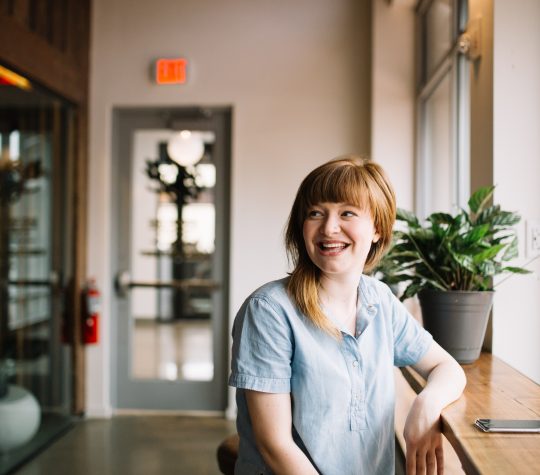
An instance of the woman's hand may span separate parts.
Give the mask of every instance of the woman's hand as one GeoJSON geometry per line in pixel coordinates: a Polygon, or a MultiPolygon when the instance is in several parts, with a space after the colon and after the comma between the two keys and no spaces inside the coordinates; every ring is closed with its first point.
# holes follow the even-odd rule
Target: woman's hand
{"type": "Polygon", "coordinates": [[[407,475],[432,475],[436,474],[440,475],[444,473],[444,458],[442,442],[442,435],[440,431],[440,413],[438,409],[429,404],[429,396],[425,393],[421,393],[415,400],[408,415],[405,425],[404,432],[404,436],[406,443],[406,461],[407,475]]]}
{"type": "Polygon", "coordinates": [[[442,436],[440,430],[440,419],[441,411],[448,405],[460,397],[466,382],[463,370],[453,358],[434,341],[424,356],[413,368],[426,379],[426,386],[416,398],[407,417],[404,430],[404,435],[406,443],[407,475],[441,475],[444,471],[444,461],[442,443],[442,436]]]}

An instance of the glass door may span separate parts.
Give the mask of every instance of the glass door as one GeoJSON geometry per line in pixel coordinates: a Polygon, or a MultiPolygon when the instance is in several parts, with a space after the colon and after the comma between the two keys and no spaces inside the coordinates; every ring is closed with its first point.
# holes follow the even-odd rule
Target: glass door
{"type": "Polygon", "coordinates": [[[167,110],[117,111],[115,118],[115,134],[118,138],[115,175],[117,186],[116,226],[118,272],[116,281],[117,299],[115,326],[118,351],[116,373],[113,378],[117,397],[115,405],[118,409],[189,410],[224,411],[226,402],[225,365],[227,335],[226,310],[228,199],[228,111],[206,109],[204,114],[191,110],[167,110]]]}
{"type": "Polygon", "coordinates": [[[7,473],[71,424],[70,347],[62,341],[63,301],[63,283],[70,273],[70,246],[66,238],[69,212],[66,207],[66,182],[68,162],[67,148],[73,129],[73,110],[71,106],[4,68],[0,68],[0,473],[7,473]]]}

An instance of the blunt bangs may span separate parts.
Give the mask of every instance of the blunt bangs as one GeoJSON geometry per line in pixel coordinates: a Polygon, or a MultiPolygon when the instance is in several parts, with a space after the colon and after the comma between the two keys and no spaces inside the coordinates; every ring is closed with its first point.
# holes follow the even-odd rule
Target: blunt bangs
{"type": "Polygon", "coordinates": [[[355,206],[361,209],[370,209],[369,197],[368,187],[360,170],[354,165],[349,162],[339,161],[335,161],[327,164],[326,168],[321,166],[320,173],[314,173],[311,180],[307,180],[305,184],[305,188],[302,192],[304,204],[302,213],[305,217],[309,208],[320,203],[347,203],[355,206]]]}

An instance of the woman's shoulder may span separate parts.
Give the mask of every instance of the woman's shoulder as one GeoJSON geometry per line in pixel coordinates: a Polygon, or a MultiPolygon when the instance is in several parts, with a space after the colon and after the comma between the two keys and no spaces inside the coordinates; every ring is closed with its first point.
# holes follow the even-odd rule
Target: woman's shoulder
{"type": "Polygon", "coordinates": [[[287,278],[281,279],[269,282],[259,287],[248,296],[238,311],[236,319],[239,323],[243,322],[246,318],[250,321],[267,322],[280,322],[281,325],[288,321],[294,313],[294,307],[288,295],[287,288],[287,278]]]}
{"type": "Polygon", "coordinates": [[[290,300],[287,290],[288,277],[268,282],[258,288],[251,293],[245,301],[256,300],[263,300],[269,303],[281,304],[288,303],[290,300]]]}

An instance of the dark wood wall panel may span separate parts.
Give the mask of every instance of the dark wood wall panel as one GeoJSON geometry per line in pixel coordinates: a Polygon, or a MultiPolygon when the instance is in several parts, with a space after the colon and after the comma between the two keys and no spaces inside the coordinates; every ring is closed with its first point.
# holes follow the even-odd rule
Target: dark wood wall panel
{"type": "Polygon", "coordinates": [[[37,81],[74,102],[81,103],[86,101],[88,77],[90,18],[90,0],[0,0],[0,61],[33,80],[37,81]]]}
{"type": "Polygon", "coordinates": [[[57,49],[63,52],[67,51],[67,38],[66,38],[68,13],[66,0],[56,0],[56,8],[53,9],[51,23],[52,31],[51,44],[57,49]]]}
{"type": "Polygon", "coordinates": [[[30,0],[21,0],[15,1],[13,0],[13,10],[12,14],[13,18],[19,22],[23,25],[28,25],[30,17],[29,12],[29,4],[30,0]]]}

